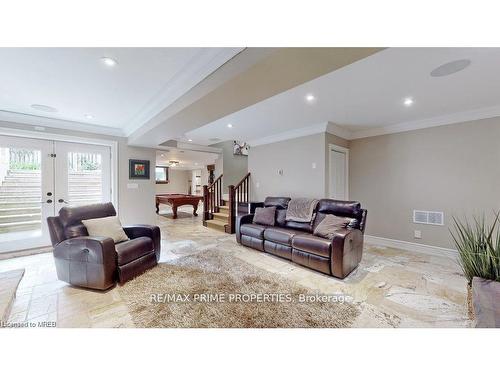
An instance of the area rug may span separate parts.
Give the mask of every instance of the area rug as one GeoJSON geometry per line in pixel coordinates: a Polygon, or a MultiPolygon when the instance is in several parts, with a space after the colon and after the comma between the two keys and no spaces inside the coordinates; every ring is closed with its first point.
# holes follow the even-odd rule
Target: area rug
{"type": "Polygon", "coordinates": [[[146,328],[275,328],[301,328],[312,327],[345,328],[350,327],[359,313],[358,308],[341,295],[320,295],[314,290],[302,287],[296,283],[283,277],[251,265],[227,253],[223,253],[218,250],[207,250],[196,254],[176,259],[168,263],[162,263],[118,289],[136,326],[146,328]]]}
{"type": "Polygon", "coordinates": [[[25,270],[23,269],[18,269],[16,270],[8,271],[0,273],[0,327],[2,322],[7,322],[13,302],[15,298],[16,292],[19,284],[24,274],[25,270]]]}

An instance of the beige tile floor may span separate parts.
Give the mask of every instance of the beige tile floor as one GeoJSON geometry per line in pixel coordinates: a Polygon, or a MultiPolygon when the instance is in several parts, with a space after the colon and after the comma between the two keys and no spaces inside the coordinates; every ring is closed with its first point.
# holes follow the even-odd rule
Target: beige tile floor
{"type": "MultiPolygon", "coordinates": [[[[338,280],[261,252],[239,246],[232,235],[228,235],[202,226],[200,217],[195,218],[184,213],[176,220],[159,216],[158,223],[162,232],[162,251],[161,262],[209,249],[230,253],[255,266],[281,275],[322,293],[341,292],[351,296],[361,309],[361,313],[355,322],[354,327],[469,327],[472,323],[467,319],[466,306],[466,283],[455,260],[446,257],[423,254],[396,249],[366,246],[361,266],[344,280],[338,280]]],[[[72,287],[57,279],[51,252],[0,261],[0,272],[13,269],[25,268],[26,272],[19,286],[8,322],[56,322],[57,327],[134,327],[133,322],[120,298],[117,287],[106,292],[98,292],[72,287]]],[[[164,207],[161,213],[167,213],[169,209],[164,207]]]]}

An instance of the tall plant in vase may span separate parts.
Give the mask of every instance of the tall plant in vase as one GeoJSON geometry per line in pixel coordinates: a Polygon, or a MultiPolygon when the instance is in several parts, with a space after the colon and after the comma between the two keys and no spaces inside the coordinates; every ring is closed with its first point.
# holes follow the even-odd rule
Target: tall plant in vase
{"type": "Polygon", "coordinates": [[[454,217],[453,222],[452,237],[459,254],[459,263],[468,282],[469,293],[468,298],[469,308],[473,306],[476,327],[500,327],[500,212],[494,215],[492,222],[488,223],[484,215],[479,217],[474,217],[472,222],[454,217]]]}

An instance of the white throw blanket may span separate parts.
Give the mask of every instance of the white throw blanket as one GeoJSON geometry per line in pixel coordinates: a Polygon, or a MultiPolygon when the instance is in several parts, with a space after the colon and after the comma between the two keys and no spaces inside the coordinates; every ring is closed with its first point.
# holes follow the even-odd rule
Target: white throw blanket
{"type": "Polygon", "coordinates": [[[289,200],[286,216],[286,221],[307,222],[311,222],[313,218],[314,210],[318,202],[318,199],[302,198],[298,198],[289,200]]]}

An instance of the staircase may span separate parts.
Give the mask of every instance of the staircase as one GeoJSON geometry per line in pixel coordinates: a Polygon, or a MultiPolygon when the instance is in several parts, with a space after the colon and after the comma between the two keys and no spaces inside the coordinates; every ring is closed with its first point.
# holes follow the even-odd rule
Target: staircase
{"type": "Polygon", "coordinates": [[[213,184],[203,187],[204,204],[203,225],[230,234],[235,233],[235,223],[239,208],[242,206],[246,206],[249,200],[249,182],[250,172],[235,186],[231,185],[228,187],[229,191],[228,199],[224,199],[222,192],[222,175],[215,180],[213,184]]]}
{"type": "Polygon", "coordinates": [[[5,233],[40,229],[41,225],[41,176],[39,170],[9,170],[3,180],[0,187],[0,233],[5,233]]]}
{"type": "Polygon", "coordinates": [[[205,225],[210,228],[225,232],[226,232],[229,224],[229,216],[230,218],[229,206],[224,203],[224,205],[219,206],[219,212],[214,212],[212,215],[213,219],[206,220],[205,225]]]}

